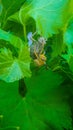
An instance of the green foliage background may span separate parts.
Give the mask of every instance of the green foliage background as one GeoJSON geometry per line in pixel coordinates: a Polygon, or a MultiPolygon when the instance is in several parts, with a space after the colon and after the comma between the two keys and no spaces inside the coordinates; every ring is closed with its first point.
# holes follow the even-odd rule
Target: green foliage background
{"type": "Polygon", "coordinates": [[[0,130],[73,130],[73,73],[73,0],[44,0],[46,1],[38,0],[0,0],[0,130]],[[47,58],[47,61],[48,69],[45,65],[41,67],[36,67],[33,62],[32,58],[30,56],[27,35],[30,32],[36,32],[37,30],[38,35],[42,35],[45,38],[47,38],[47,42],[45,48],[45,54],[47,58]]]}

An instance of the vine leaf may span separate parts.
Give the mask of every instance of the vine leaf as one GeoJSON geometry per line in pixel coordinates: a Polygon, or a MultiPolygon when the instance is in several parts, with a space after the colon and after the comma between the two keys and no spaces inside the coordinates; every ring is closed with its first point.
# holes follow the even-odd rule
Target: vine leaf
{"type": "Polygon", "coordinates": [[[31,78],[25,79],[25,81],[27,88],[27,93],[25,97],[23,97],[19,94],[18,87],[18,82],[13,83],[9,83],[7,84],[3,82],[0,82],[0,104],[0,115],[3,115],[3,124],[2,128],[5,128],[9,126],[15,127],[19,126],[21,130],[31,130],[38,130],[42,129],[43,130],[48,129],[52,130],[53,129],[59,130],[63,130],[63,128],[69,129],[71,130],[71,114],[70,109],[66,100],[67,98],[67,96],[65,92],[60,87],[60,85],[62,81],[62,77],[59,75],[50,71],[51,70],[40,70],[40,71],[33,75],[31,78]],[[43,82],[40,81],[42,80],[43,82]]]}
{"type": "Polygon", "coordinates": [[[70,3],[72,1],[64,0],[66,1],[60,0],[62,1],[53,0],[49,1],[51,0],[44,0],[46,1],[39,0],[41,1],[37,0],[36,1],[35,3],[35,0],[27,0],[22,7],[19,12],[9,18],[13,20],[15,20],[15,19],[20,22],[21,22],[21,23],[24,27],[26,24],[30,24],[29,23],[30,18],[33,18],[35,20],[36,26],[36,30],[45,37],[51,36],[53,34],[58,33],[58,30],[62,28],[66,23],[68,16],[70,13],[69,9],[70,3]]]}
{"type": "Polygon", "coordinates": [[[4,29],[4,27],[5,25],[8,17],[19,10],[22,5],[25,1],[26,0],[20,0],[22,1],[18,0],[14,1],[16,0],[9,1],[11,0],[4,1],[6,0],[1,0],[1,1],[3,8],[1,16],[1,24],[4,29]]]}
{"type": "MultiPolygon", "coordinates": [[[[52,40],[51,43],[52,49],[51,58],[54,58],[58,56],[58,55],[61,56],[64,46],[63,41],[63,36],[62,32],[61,32],[57,34],[52,36],[52,40]],[[54,40],[53,41],[53,39],[54,39],[54,40]]],[[[49,44],[49,43],[48,42],[48,44],[49,44]]]]}
{"type": "Polygon", "coordinates": [[[72,72],[73,72],[73,56],[72,54],[69,61],[69,65],[72,72]]]}
{"type": "MultiPolygon", "coordinates": [[[[66,28],[64,32],[63,38],[65,45],[66,43],[67,49],[67,53],[62,56],[66,59],[70,66],[71,66],[72,66],[72,62],[71,61],[73,56],[73,15],[70,20],[69,20],[66,28]],[[71,62],[71,65],[70,64],[71,62]]],[[[71,68],[72,68],[73,67],[71,67],[71,68]]]]}
{"type": "Polygon", "coordinates": [[[13,45],[15,48],[15,50],[13,50],[13,52],[8,48],[5,47],[0,49],[0,79],[1,79],[7,82],[13,82],[17,80],[21,79],[25,77],[29,77],[31,76],[30,65],[31,60],[30,55],[30,53],[28,47],[25,43],[25,42],[20,39],[20,38],[8,33],[9,32],[6,32],[2,30],[0,30],[0,39],[2,39],[9,42],[8,44],[12,43],[10,44],[13,45]],[[18,55],[16,56],[15,54],[14,56],[15,52],[16,51],[18,55]],[[14,54],[13,53],[14,51],[14,54]]]}
{"type": "Polygon", "coordinates": [[[26,77],[30,77],[31,76],[30,65],[30,58],[28,50],[29,49],[25,46],[23,50],[27,53],[25,53],[21,52],[22,57],[21,58],[20,54],[18,58],[13,57],[11,51],[5,48],[2,49],[0,55],[0,79],[1,79],[7,82],[13,82],[22,78],[26,77]]]}
{"type": "Polygon", "coordinates": [[[72,44],[73,42],[73,15],[70,20],[69,20],[65,30],[64,33],[64,42],[67,44],[72,44]]]}

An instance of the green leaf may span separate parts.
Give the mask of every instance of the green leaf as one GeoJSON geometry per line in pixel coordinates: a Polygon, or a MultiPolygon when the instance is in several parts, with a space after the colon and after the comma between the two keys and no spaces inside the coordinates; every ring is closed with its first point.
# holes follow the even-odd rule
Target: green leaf
{"type": "MultiPolygon", "coordinates": [[[[3,128],[10,126],[15,127],[19,126],[21,130],[43,130],[47,129],[52,130],[53,129],[59,130],[63,130],[63,128],[69,129],[71,130],[71,117],[70,109],[66,101],[67,96],[63,90],[61,88],[60,90],[60,85],[62,81],[62,80],[61,76],[48,70],[39,70],[41,71],[37,71],[35,75],[34,73],[33,76],[29,79],[25,79],[26,85],[25,87],[25,84],[21,84],[21,90],[23,90],[23,88],[27,87],[27,92],[25,96],[22,96],[22,95],[19,90],[18,83],[18,82],[6,84],[2,82],[0,82],[0,115],[3,115],[3,128]]],[[[25,90],[24,88],[24,90],[23,93],[25,90]]]]}
{"type": "Polygon", "coordinates": [[[20,0],[22,1],[18,0],[14,0],[10,1],[12,0],[8,0],[4,1],[6,0],[0,0],[3,2],[1,2],[3,6],[2,17],[2,21],[1,19],[3,29],[5,25],[8,17],[9,16],[18,11],[22,5],[25,1],[26,0],[20,0]]]}
{"type": "Polygon", "coordinates": [[[16,0],[9,1],[11,0],[4,1],[6,0],[1,0],[5,10],[6,10],[6,14],[9,15],[10,13],[10,15],[18,10],[25,1],[26,0],[22,0],[20,1],[18,0],[14,1],[16,0]]]}
{"type": "Polygon", "coordinates": [[[73,18],[72,16],[68,23],[64,33],[64,42],[67,44],[73,44],[73,18]]]}
{"type": "Polygon", "coordinates": [[[68,62],[68,64],[71,56],[72,54],[73,56],[73,17],[71,17],[71,18],[68,22],[67,26],[64,32],[63,38],[65,45],[66,43],[67,49],[67,54],[64,54],[63,56],[68,62]]]}
{"type": "Polygon", "coordinates": [[[3,7],[1,1],[0,2],[0,17],[2,12],[3,7]]]}
{"type": "Polygon", "coordinates": [[[31,76],[30,65],[30,57],[28,49],[25,45],[22,50],[20,52],[19,56],[17,57],[12,56],[12,55],[11,51],[5,48],[1,49],[0,56],[0,79],[1,79],[7,82],[13,82],[22,78],[26,77],[30,77],[31,76]]]}
{"type": "Polygon", "coordinates": [[[23,26],[19,23],[12,21],[7,21],[7,22],[4,29],[5,30],[11,33],[12,34],[17,36],[23,39],[24,39],[24,33],[23,26]]]}
{"type": "MultiPolygon", "coordinates": [[[[59,55],[60,57],[63,50],[64,45],[63,42],[63,35],[61,31],[60,33],[53,36],[52,35],[52,40],[51,44],[52,48],[51,58],[54,58],[58,56],[59,55]]],[[[48,44],[49,44],[49,43],[48,42],[48,44]]]]}
{"type": "Polygon", "coordinates": [[[14,35],[13,35],[9,32],[3,31],[5,30],[0,29],[0,39],[3,40],[7,41],[8,42],[14,46],[15,47],[19,49],[22,49],[24,42],[18,37],[14,35]]]}
{"type": "Polygon", "coordinates": [[[28,19],[29,19],[29,22],[31,17],[35,20],[36,24],[36,30],[45,37],[47,37],[58,32],[58,30],[62,28],[65,24],[68,16],[69,8],[70,1],[66,0],[62,1],[64,0],[60,1],[54,0],[51,1],[49,0],[41,1],[43,0],[38,1],[40,0],[36,0],[36,3],[35,0],[27,0],[20,10],[18,14],[14,15],[13,18],[16,19],[21,22],[21,25],[22,23],[24,27],[25,25],[26,24],[28,19]]]}
{"type": "Polygon", "coordinates": [[[69,61],[69,65],[72,72],[73,72],[73,56],[72,54],[69,61]]]}
{"type": "Polygon", "coordinates": [[[28,49],[28,47],[20,38],[13,35],[0,29],[0,39],[2,39],[11,43],[11,46],[12,44],[15,48],[15,50],[13,50],[13,52],[17,50],[18,57],[17,55],[17,57],[14,55],[13,54],[9,49],[5,48],[1,49],[0,52],[1,50],[0,55],[0,79],[1,79],[7,82],[12,82],[20,79],[25,77],[29,77],[31,76],[30,65],[30,61],[31,61],[30,57],[30,53],[28,49]]]}

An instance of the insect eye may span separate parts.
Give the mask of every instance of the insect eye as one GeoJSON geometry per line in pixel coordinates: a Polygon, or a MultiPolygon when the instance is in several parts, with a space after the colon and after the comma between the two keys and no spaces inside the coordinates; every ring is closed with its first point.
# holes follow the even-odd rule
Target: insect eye
{"type": "Polygon", "coordinates": [[[44,37],[40,37],[38,40],[39,44],[40,43],[46,44],[46,41],[44,37]]]}

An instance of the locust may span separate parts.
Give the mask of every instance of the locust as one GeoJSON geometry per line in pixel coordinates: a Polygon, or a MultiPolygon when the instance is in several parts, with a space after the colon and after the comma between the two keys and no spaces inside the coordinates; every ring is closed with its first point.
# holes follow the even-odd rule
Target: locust
{"type": "Polygon", "coordinates": [[[31,31],[28,35],[29,44],[30,48],[30,55],[34,61],[34,63],[38,66],[42,66],[46,64],[47,57],[46,59],[44,47],[46,43],[46,39],[45,38],[41,36],[36,40],[34,38],[35,33],[36,35],[36,31],[33,35],[31,31]]]}

